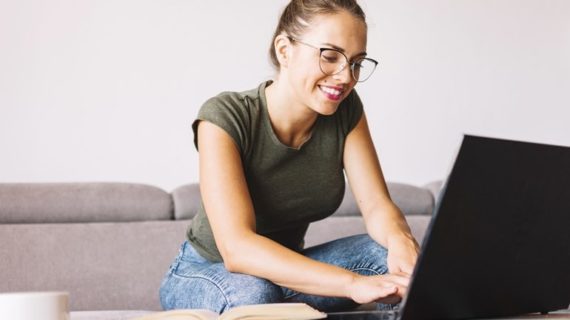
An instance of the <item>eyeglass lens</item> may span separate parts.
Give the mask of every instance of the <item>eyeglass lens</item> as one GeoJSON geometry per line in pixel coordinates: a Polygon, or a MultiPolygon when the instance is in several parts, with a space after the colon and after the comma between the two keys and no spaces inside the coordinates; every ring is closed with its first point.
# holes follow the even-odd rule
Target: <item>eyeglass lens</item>
{"type": "MultiPolygon", "coordinates": [[[[320,61],[319,61],[322,72],[328,75],[333,75],[342,71],[349,64],[347,59],[341,52],[331,49],[322,49],[320,57],[320,61]]],[[[350,66],[352,75],[355,80],[361,82],[367,80],[372,74],[376,66],[376,63],[366,58],[361,58],[354,61],[350,66]]]]}

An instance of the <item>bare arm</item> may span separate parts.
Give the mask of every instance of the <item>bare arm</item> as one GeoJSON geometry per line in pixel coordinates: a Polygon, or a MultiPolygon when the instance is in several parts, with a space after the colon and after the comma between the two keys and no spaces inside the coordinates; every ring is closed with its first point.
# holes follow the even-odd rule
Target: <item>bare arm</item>
{"type": "MultiPolygon", "coordinates": [[[[238,150],[234,142],[226,132],[212,123],[201,121],[198,130],[198,139],[200,170],[200,186],[204,204],[217,246],[229,271],[248,274],[267,279],[279,285],[304,293],[326,296],[347,297],[363,303],[370,302],[354,296],[354,292],[362,286],[359,276],[345,269],[313,260],[297,253],[265,237],[256,234],[255,217],[238,150]]],[[[376,291],[372,291],[374,300],[392,294],[398,290],[397,285],[387,280],[383,281],[377,280],[376,291]]]]}
{"type": "Polygon", "coordinates": [[[400,272],[411,274],[419,249],[417,244],[403,215],[390,198],[384,178],[369,131],[365,115],[363,115],[356,127],[349,134],[345,145],[344,156],[344,163],[348,179],[356,201],[363,215],[368,233],[376,241],[389,250],[388,265],[390,272],[400,272]]]}

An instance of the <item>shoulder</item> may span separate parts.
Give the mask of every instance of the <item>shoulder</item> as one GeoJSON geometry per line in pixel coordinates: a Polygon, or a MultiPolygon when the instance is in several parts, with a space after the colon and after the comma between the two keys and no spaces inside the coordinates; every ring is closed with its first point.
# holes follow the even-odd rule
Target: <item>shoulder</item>
{"type": "Polygon", "coordinates": [[[262,109],[261,92],[266,84],[262,84],[257,88],[241,92],[223,92],[207,100],[200,109],[197,117],[192,125],[194,133],[194,141],[197,148],[197,140],[198,134],[197,129],[199,121],[207,121],[213,123],[227,132],[235,141],[242,152],[248,148],[250,133],[252,129],[258,121],[262,109]]]}
{"type": "Polygon", "coordinates": [[[250,90],[241,92],[223,92],[207,100],[201,107],[198,113],[197,120],[204,120],[212,122],[227,129],[231,126],[238,130],[246,130],[250,126],[252,122],[259,118],[262,106],[261,105],[260,88],[250,90]]]}
{"type": "Polygon", "coordinates": [[[259,111],[260,99],[259,88],[241,92],[225,91],[207,100],[200,109],[199,114],[208,113],[222,114],[227,113],[232,114],[235,116],[259,111]]]}

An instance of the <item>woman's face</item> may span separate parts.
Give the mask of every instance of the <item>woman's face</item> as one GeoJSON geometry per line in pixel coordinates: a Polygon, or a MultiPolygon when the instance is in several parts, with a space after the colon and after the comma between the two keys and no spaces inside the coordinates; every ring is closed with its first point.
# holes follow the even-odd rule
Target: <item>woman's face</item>
{"type": "MultiPolygon", "coordinates": [[[[352,76],[351,69],[348,64],[340,73],[333,75],[327,75],[322,72],[319,64],[320,54],[319,50],[292,40],[291,54],[288,66],[288,80],[297,101],[315,112],[324,115],[331,115],[336,111],[341,101],[346,98],[356,83],[352,76]]],[[[355,57],[362,57],[366,50],[366,26],[362,21],[345,11],[331,15],[323,15],[316,17],[306,31],[297,40],[318,48],[333,48],[342,51],[351,63],[355,57]]]]}

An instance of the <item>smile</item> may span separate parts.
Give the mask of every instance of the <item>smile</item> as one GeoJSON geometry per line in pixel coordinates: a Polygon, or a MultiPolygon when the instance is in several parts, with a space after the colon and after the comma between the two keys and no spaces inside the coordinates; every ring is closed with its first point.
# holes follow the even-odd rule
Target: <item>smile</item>
{"type": "Polygon", "coordinates": [[[343,91],[335,88],[322,86],[318,86],[321,91],[322,92],[330,99],[336,101],[337,101],[341,98],[343,91]]]}

